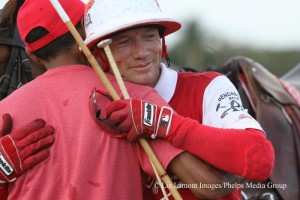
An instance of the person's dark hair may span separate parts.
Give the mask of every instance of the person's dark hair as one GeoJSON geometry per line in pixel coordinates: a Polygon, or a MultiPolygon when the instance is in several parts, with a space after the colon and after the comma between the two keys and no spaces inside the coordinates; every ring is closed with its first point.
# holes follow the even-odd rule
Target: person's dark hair
{"type": "Polygon", "coordinates": [[[160,25],[152,25],[159,30],[159,34],[162,39],[163,36],[165,31],[165,27],[164,27],[160,25]]]}
{"type": "MultiPolygon", "coordinates": [[[[69,32],[68,32],[63,35],[59,37],[43,47],[33,52],[34,55],[43,60],[47,61],[52,58],[54,58],[60,53],[69,51],[71,47],[75,46],[75,40],[71,33],[69,32]]],[[[35,29],[31,30],[25,39],[27,43],[32,43],[36,41],[49,33],[45,28],[41,27],[36,27],[35,29]]],[[[81,24],[79,23],[75,26],[77,30],[81,28],[81,24]]]]}
{"type": "Polygon", "coordinates": [[[164,34],[165,28],[165,27],[160,25],[154,24],[152,25],[147,25],[147,27],[155,28],[158,29],[160,37],[162,38],[164,34]]]}

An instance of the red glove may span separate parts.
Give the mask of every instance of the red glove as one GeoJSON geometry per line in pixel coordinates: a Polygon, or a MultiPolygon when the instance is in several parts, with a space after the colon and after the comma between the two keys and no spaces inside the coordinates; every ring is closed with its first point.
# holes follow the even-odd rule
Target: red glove
{"type": "Polygon", "coordinates": [[[108,133],[113,137],[120,138],[125,138],[127,134],[127,131],[119,129],[118,127],[106,118],[106,106],[112,101],[113,101],[112,97],[105,91],[100,89],[98,90],[94,89],[91,93],[89,97],[89,109],[93,119],[95,120],[102,129],[103,130],[108,133]]]}
{"type": "Polygon", "coordinates": [[[266,179],[271,173],[274,163],[274,151],[271,143],[265,137],[263,132],[259,130],[251,129],[244,130],[240,129],[225,129],[207,126],[201,124],[197,121],[189,118],[184,117],[173,112],[171,108],[165,107],[160,108],[156,105],[147,103],[141,100],[130,99],[128,100],[121,100],[110,102],[107,107],[106,112],[106,117],[111,123],[128,132],[127,138],[132,141],[140,137],[151,138],[159,137],[164,139],[176,147],[187,151],[195,155],[210,164],[220,169],[230,173],[236,174],[251,180],[260,181],[266,179]]]}
{"type": "Polygon", "coordinates": [[[10,115],[11,114],[7,114],[7,113],[2,116],[3,121],[3,125],[2,130],[0,128],[0,138],[10,133],[12,129],[12,119],[10,115]]]}
{"type": "Polygon", "coordinates": [[[161,108],[154,104],[151,104],[142,100],[132,99],[125,100],[120,100],[114,101],[108,104],[106,111],[106,117],[108,121],[115,125],[120,129],[128,133],[127,137],[131,142],[141,137],[153,139],[157,137],[161,138],[165,138],[169,131],[172,120],[173,114],[173,110],[170,108],[165,106],[161,108]]]}
{"type": "MultiPolygon", "coordinates": [[[[3,121],[3,125],[1,130],[0,128],[0,138],[1,138],[6,135],[10,133],[12,128],[12,119],[10,115],[6,113],[2,117],[3,121]]],[[[0,184],[0,199],[2,200],[7,199],[8,195],[8,191],[7,184],[0,184]]]]}
{"type": "Polygon", "coordinates": [[[11,117],[7,114],[3,114],[3,127],[0,131],[0,136],[7,135],[0,138],[0,183],[12,182],[25,171],[33,167],[44,160],[49,157],[49,146],[53,145],[54,139],[54,129],[51,125],[44,126],[46,125],[45,121],[41,119],[37,119],[10,133],[12,126],[12,122],[11,117]]]}

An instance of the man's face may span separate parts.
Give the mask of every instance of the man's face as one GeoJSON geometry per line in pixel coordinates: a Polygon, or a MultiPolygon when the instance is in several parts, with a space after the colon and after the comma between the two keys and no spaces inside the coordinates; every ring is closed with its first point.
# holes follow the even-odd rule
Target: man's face
{"type": "Polygon", "coordinates": [[[111,37],[112,41],[110,46],[115,60],[121,74],[124,80],[130,81],[137,84],[146,85],[154,87],[159,79],[160,71],[160,58],[162,49],[158,29],[150,27],[143,27],[132,29],[116,34],[111,37]]]}

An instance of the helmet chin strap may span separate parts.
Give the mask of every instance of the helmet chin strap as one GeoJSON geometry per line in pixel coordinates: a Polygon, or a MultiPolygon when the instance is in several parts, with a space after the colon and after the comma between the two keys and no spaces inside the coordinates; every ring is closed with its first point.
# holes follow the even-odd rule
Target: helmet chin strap
{"type": "Polygon", "coordinates": [[[104,72],[108,72],[109,70],[109,63],[107,59],[104,55],[105,54],[101,54],[100,51],[102,51],[102,50],[96,47],[93,47],[93,53],[96,58],[98,58],[101,64],[102,68],[104,72]]]}
{"type": "Polygon", "coordinates": [[[165,58],[167,63],[168,67],[170,67],[170,64],[171,62],[167,52],[167,47],[165,43],[165,38],[163,35],[162,40],[162,50],[161,57],[165,58]]]}

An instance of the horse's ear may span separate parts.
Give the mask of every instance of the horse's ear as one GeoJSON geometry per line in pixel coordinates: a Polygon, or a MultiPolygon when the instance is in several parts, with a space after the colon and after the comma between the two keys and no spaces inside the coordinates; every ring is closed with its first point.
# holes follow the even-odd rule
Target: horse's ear
{"type": "Polygon", "coordinates": [[[43,65],[43,63],[41,59],[40,59],[32,53],[28,51],[27,46],[25,49],[26,53],[31,60],[35,63],[39,65],[43,65]]]}

